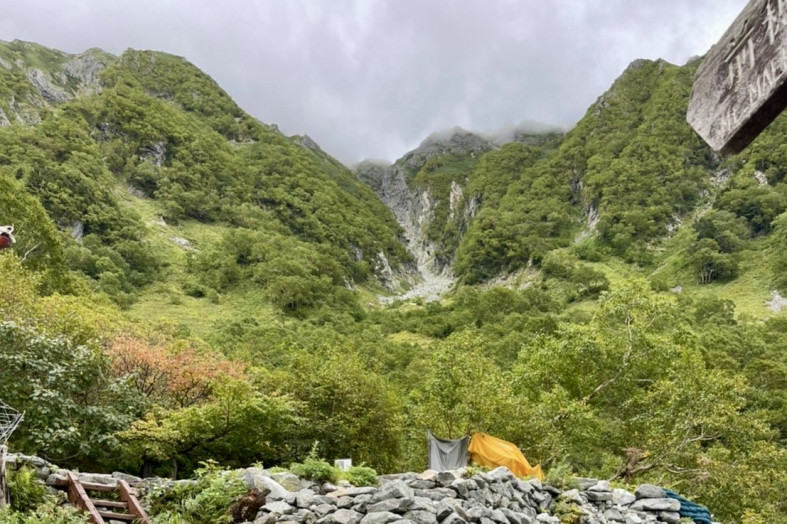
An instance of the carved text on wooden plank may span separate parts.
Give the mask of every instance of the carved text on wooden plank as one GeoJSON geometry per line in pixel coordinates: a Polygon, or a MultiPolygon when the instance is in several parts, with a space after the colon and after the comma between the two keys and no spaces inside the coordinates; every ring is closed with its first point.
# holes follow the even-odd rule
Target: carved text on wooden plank
{"type": "Polygon", "coordinates": [[[711,48],[696,74],[687,116],[689,123],[712,148],[723,153],[737,153],[750,143],[787,105],[787,0],[751,0],[716,45],[711,48]]]}

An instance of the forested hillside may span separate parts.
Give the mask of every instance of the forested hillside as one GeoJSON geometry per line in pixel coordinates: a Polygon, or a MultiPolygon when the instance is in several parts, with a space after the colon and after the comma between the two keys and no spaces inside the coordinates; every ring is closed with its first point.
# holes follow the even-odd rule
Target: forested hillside
{"type": "Polygon", "coordinates": [[[681,67],[658,61],[635,61],[567,134],[522,134],[504,145],[462,130],[430,139],[391,166],[366,165],[355,171],[360,180],[305,136],[287,137],[243,112],[208,76],[181,58],[156,52],[127,51],[118,58],[94,49],[76,57],[24,42],[0,43],[0,225],[15,224],[16,245],[0,252],[0,400],[27,413],[9,447],[71,467],[186,477],[208,459],[230,468],[254,464],[288,467],[314,453],[328,459],[350,457],[383,473],[426,468],[426,429],[450,438],[481,430],[513,442],[556,483],[571,475],[605,477],[623,486],[655,481],[709,506],[721,522],[787,522],[787,322],[770,293],[787,289],[787,121],[783,115],[746,151],[732,158],[716,157],[684,123],[695,62],[681,67]],[[456,284],[438,300],[397,300],[382,306],[377,295],[392,297],[422,267],[456,276],[456,284]]]}

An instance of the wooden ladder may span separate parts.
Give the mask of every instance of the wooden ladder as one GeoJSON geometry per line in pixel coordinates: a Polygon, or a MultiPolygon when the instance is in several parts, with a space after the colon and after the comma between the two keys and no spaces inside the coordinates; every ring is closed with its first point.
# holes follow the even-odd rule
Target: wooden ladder
{"type": "Polygon", "coordinates": [[[67,489],[69,501],[88,515],[90,521],[94,524],[105,524],[107,519],[145,524],[152,524],[138,500],[134,491],[125,480],[118,479],[116,486],[95,483],[81,482],[77,476],[69,471],[67,475],[67,479],[63,486],[67,489]],[[92,499],[88,496],[87,491],[117,492],[119,501],[92,499]]]}

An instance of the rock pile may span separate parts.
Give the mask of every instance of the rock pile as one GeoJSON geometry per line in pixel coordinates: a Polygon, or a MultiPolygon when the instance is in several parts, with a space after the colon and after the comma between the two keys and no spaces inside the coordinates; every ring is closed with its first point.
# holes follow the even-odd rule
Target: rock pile
{"type": "MultiPolygon", "coordinates": [[[[353,487],[347,483],[319,485],[286,472],[272,473],[262,468],[251,468],[238,470],[248,487],[264,497],[264,502],[252,520],[247,520],[245,524],[658,524],[679,524],[680,501],[668,497],[663,488],[647,484],[641,485],[634,493],[610,486],[608,482],[584,478],[573,479],[573,489],[561,490],[533,479],[525,481],[516,478],[507,468],[501,467],[489,472],[480,472],[470,476],[465,468],[454,471],[413,473],[380,476],[380,487],[353,487]]],[[[188,481],[174,481],[163,479],[143,479],[117,472],[112,474],[78,473],[81,481],[113,485],[120,477],[143,493],[151,486],[165,487],[188,481]]],[[[11,454],[6,457],[7,467],[14,469],[24,464],[34,467],[40,480],[52,486],[65,477],[63,471],[39,458],[11,454]]]]}
{"type": "Polygon", "coordinates": [[[612,523],[635,524],[664,523],[677,524],[680,519],[678,501],[667,497],[663,488],[644,484],[634,494],[622,489],[613,489],[607,482],[594,479],[577,479],[576,488],[562,491],[536,480],[525,481],[515,478],[507,468],[502,467],[489,472],[483,472],[467,477],[467,471],[413,473],[381,477],[381,486],[359,488],[328,485],[302,488],[295,492],[286,490],[263,472],[246,473],[247,486],[259,488],[266,496],[266,504],[262,506],[253,524],[548,524],[599,524],[612,523]]]}

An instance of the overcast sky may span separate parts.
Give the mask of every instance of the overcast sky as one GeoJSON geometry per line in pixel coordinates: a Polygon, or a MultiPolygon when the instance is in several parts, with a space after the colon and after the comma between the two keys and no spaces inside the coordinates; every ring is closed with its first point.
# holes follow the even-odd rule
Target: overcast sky
{"type": "Polygon", "coordinates": [[[570,127],[634,58],[661,58],[680,65],[693,55],[704,54],[743,8],[747,0],[224,0],[0,0],[0,40],[31,40],[75,54],[96,46],[117,55],[127,48],[160,50],[184,56],[211,76],[248,112],[267,123],[276,123],[286,134],[308,134],[331,154],[348,164],[366,158],[394,160],[413,148],[431,132],[458,125],[471,130],[490,131],[528,119],[570,127]]]}

